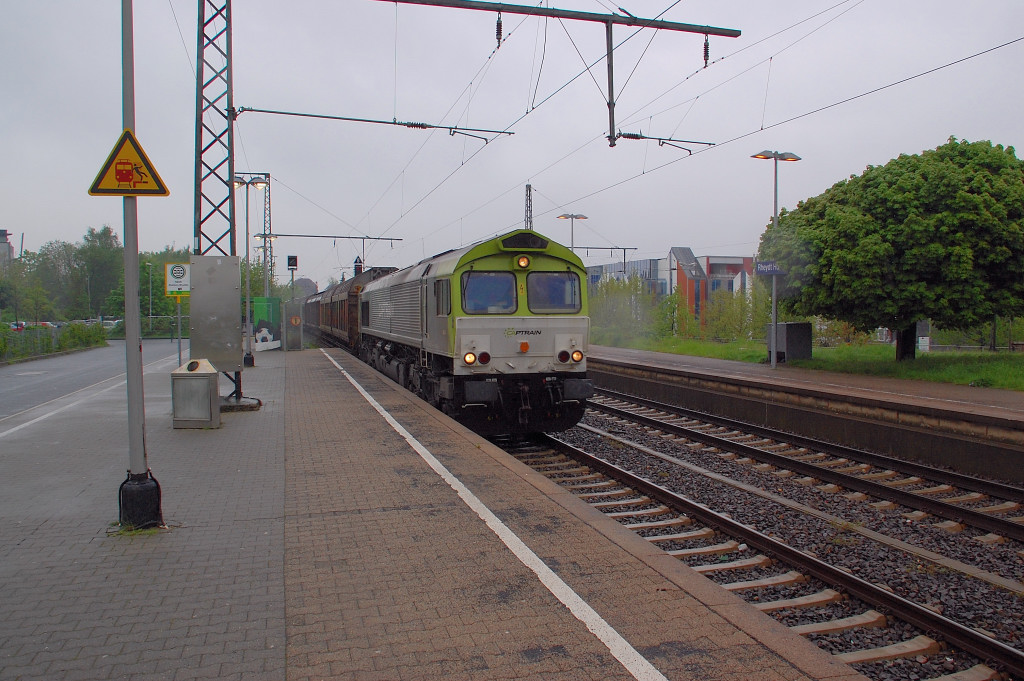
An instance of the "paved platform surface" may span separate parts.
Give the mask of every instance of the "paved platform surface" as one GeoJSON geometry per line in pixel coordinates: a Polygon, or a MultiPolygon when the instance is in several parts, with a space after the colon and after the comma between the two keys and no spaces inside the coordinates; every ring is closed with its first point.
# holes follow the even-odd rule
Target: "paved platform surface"
{"type": "Polygon", "coordinates": [[[127,463],[124,383],[101,384],[0,425],[0,679],[503,679],[860,679],[851,670],[577,500],[347,355],[311,351],[257,354],[257,367],[242,374],[246,394],[264,401],[260,412],[224,413],[219,430],[172,430],[169,374],[177,358],[148,365],[146,379],[148,464],[163,487],[163,513],[169,529],[129,536],[113,534],[117,493],[127,463]],[[394,415],[386,421],[367,396],[394,415]],[[365,397],[347,378],[364,385],[365,397]]]}

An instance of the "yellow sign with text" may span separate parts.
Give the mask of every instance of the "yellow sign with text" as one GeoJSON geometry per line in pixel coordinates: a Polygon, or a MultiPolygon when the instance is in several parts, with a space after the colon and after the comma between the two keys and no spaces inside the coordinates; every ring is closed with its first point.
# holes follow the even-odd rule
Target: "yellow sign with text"
{"type": "Polygon", "coordinates": [[[88,193],[95,196],[169,196],[169,191],[131,131],[125,129],[91,186],[88,193]]]}

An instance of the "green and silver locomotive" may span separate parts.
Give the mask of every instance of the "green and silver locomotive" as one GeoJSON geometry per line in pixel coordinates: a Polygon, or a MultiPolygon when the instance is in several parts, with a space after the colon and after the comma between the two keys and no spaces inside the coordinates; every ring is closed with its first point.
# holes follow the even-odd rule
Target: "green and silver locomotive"
{"type": "Polygon", "coordinates": [[[530,230],[519,230],[465,247],[443,253],[365,284],[359,294],[359,357],[477,432],[487,435],[564,430],[578,422],[594,389],[586,376],[589,327],[585,273],[581,260],[572,251],[530,230]]]}

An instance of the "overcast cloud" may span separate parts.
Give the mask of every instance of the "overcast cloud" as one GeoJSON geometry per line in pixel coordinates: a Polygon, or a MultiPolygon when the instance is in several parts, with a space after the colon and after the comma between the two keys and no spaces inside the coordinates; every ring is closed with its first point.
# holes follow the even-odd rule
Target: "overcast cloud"
{"type": "MultiPolygon", "coordinates": [[[[447,132],[247,113],[237,119],[236,170],[271,173],[274,232],[385,236],[402,242],[367,244],[368,264],[406,266],[428,255],[522,226],[526,182],[534,185],[534,226],[539,232],[568,244],[571,225],[555,217],[568,211],[590,217],[574,225],[577,246],[636,248],[630,258],[663,258],[671,246],[689,246],[699,255],[753,255],[772,210],[772,164],[749,157],[763,148],[795,152],[804,160],[779,166],[780,205],[789,208],[864,168],[941,145],[950,137],[1021,146],[1024,96],[1017,74],[1024,59],[1024,40],[865,96],[860,95],[1024,37],[1024,3],[1014,0],[966,3],[949,0],[707,1],[620,3],[635,15],[680,22],[740,29],[741,38],[711,38],[711,67],[703,69],[703,35],[642,31],[615,50],[616,126],[624,132],[717,143],[714,147],[684,143],[694,154],[652,141],[623,140],[609,149],[603,26],[503,15],[504,44],[495,54],[495,14],[364,0],[233,0],[235,106],[512,131],[488,142],[447,132]],[[597,65],[578,79],[585,62],[597,65]]],[[[0,187],[0,227],[10,231],[16,247],[36,251],[48,240],[79,241],[89,226],[123,229],[120,198],[88,196],[87,190],[121,132],[120,2],[116,0],[4,1],[0,33],[0,140],[5,170],[0,187]]],[[[192,245],[195,123],[196,0],[135,0],[137,136],[172,195],[139,199],[140,246],[144,251],[192,245]]],[[[280,239],[274,247],[284,282],[284,255],[299,255],[299,273],[323,285],[349,268],[361,245],[347,240],[280,239]]],[[[617,9],[618,0],[561,0],[554,7],[604,13],[617,9]]],[[[616,261],[621,255],[594,249],[580,252],[588,265],[616,261]]],[[[262,229],[261,204],[252,194],[253,230],[262,229]]],[[[239,234],[244,232],[244,203],[238,194],[239,234]]],[[[617,45],[635,31],[616,26],[617,45]]]]}

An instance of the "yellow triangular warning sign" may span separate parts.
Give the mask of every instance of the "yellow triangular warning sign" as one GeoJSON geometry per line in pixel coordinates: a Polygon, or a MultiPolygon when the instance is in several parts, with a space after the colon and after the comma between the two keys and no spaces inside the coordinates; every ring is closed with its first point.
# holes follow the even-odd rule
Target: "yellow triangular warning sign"
{"type": "Polygon", "coordinates": [[[168,196],[169,191],[136,139],[130,129],[125,129],[91,186],[88,193],[94,195],[135,196],[143,195],[156,196],[168,196]]]}

